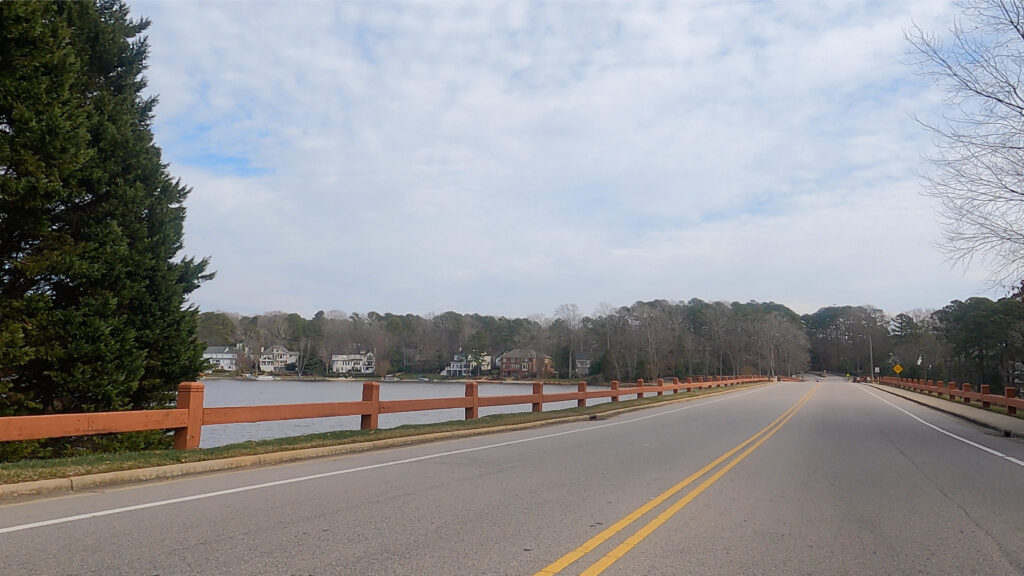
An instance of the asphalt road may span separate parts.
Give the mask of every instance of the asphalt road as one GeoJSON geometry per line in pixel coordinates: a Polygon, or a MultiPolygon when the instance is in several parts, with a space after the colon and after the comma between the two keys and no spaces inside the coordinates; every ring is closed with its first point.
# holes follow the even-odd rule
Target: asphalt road
{"type": "Polygon", "coordinates": [[[783,383],[591,421],[435,443],[266,468],[223,473],[0,506],[0,575],[289,575],[493,574],[538,575],[840,574],[1024,575],[1024,441],[992,435],[974,426],[862,385],[827,378],[824,382],[783,383]]]}

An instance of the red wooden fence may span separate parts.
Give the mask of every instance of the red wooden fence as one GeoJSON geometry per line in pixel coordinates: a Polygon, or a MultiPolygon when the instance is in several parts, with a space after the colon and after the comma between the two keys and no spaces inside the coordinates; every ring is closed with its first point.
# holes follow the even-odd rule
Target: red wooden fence
{"type": "Polygon", "coordinates": [[[954,382],[912,380],[903,378],[885,377],[879,379],[880,383],[904,389],[930,394],[935,394],[939,397],[945,397],[951,400],[959,400],[965,403],[980,402],[985,409],[993,405],[1005,407],[1009,415],[1016,415],[1018,408],[1024,408],[1024,399],[1018,397],[1018,388],[1006,387],[1003,395],[991,394],[989,385],[981,385],[979,391],[974,391],[972,385],[968,383],[964,383],[959,386],[954,382]]]}
{"type": "Polygon", "coordinates": [[[174,448],[179,449],[198,449],[203,425],[223,424],[357,415],[361,417],[360,429],[377,429],[379,415],[415,411],[465,408],[465,419],[477,419],[480,407],[530,404],[532,412],[541,412],[545,403],[576,400],[579,407],[585,407],[588,399],[605,398],[617,403],[621,397],[635,395],[638,399],[650,394],[659,395],[763,381],[764,377],[725,378],[720,377],[688,378],[685,383],[674,377],[669,385],[659,378],[656,385],[649,385],[640,380],[634,386],[622,388],[616,381],[607,389],[590,390],[585,382],[578,383],[576,391],[545,394],[542,382],[534,382],[531,394],[499,396],[480,396],[478,382],[467,382],[464,397],[380,401],[380,383],[364,382],[361,401],[233,407],[203,407],[204,385],[198,382],[186,382],[179,385],[176,409],[4,417],[0,418],[0,441],[12,441],[123,432],[164,429],[174,429],[174,448]]]}

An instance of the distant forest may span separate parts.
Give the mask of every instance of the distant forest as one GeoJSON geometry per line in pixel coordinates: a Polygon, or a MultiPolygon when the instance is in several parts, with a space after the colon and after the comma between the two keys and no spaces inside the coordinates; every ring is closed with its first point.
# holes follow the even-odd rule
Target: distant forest
{"type": "MultiPolygon", "coordinates": [[[[450,312],[422,317],[414,314],[321,312],[308,319],[294,313],[276,312],[252,316],[206,311],[199,316],[198,338],[209,345],[239,345],[252,353],[275,344],[303,355],[303,373],[327,377],[331,355],[373,351],[377,358],[377,373],[438,373],[459,353],[469,356],[496,355],[518,347],[549,355],[559,376],[604,381],[735,374],[783,375],[809,370],[867,376],[872,356],[881,376],[894,375],[893,367],[900,365],[904,377],[990,384],[997,391],[1024,378],[1024,302],[1017,298],[970,298],[934,311],[919,310],[890,316],[871,306],[826,307],[803,317],[780,303],[653,300],[617,308],[607,306],[586,317],[572,304],[559,306],[552,317],[507,318],[450,312]],[[589,359],[589,374],[569,374],[577,358],[589,359]]],[[[239,372],[253,371],[253,356],[239,355],[239,372]]]]}

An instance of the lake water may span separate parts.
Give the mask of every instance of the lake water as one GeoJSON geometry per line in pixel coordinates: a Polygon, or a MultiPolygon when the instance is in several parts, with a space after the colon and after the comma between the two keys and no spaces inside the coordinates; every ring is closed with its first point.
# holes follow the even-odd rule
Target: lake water
{"type": "MultiPolygon", "coordinates": [[[[205,389],[204,405],[208,407],[292,404],[305,403],[357,401],[362,399],[362,381],[267,381],[214,379],[204,381],[205,389]]],[[[252,440],[287,437],[340,430],[359,430],[360,416],[337,417],[203,426],[200,447],[205,448],[252,440]]],[[[431,382],[380,382],[380,400],[464,397],[466,384],[459,382],[443,383],[431,382]]],[[[390,428],[408,424],[433,423],[464,419],[464,408],[379,415],[379,428],[390,428]]],[[[479,396],[523,395],[532,393],[532,384],[479,382],[479,396]]],[[[479,409],[480,416],[501,413],[527,412],[531,410],[529,403],[511,406],[483,407],[479,409]]],[[[545,393],[571,392],[577,390],[575,385],[546,384],[545,393]]],[[[577,406],[574,401],[546,403],[543,410],[550,411],[577,406]]],[[[608,398],[588,399],[588,405],[607,402],[608,398]]]]}

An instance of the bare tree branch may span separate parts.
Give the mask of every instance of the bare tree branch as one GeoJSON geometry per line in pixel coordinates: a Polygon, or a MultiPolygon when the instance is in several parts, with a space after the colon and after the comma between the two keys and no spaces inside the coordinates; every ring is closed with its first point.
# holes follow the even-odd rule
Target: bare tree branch
{"type": "Polygon", "coordinates": [[[945,90],[951,111],[934,122],[917,121],[933,134],[936,150],[926,158],[936,169],[934,173],[922,176],[926,194],[939,200],[941,220],[945,228],[942,250],[952,260],[969,266],[975,259],[989,267],[990,279],[994,284],[1015,285],[1024,275],[1024,95],[1020,84],[1024,74],[1024,0],[966,0],[960,4],[963,13],[950,30],[951,41],[945,45],[939,38],[915,25],[905,33],[920,74],[945,90]]]}

